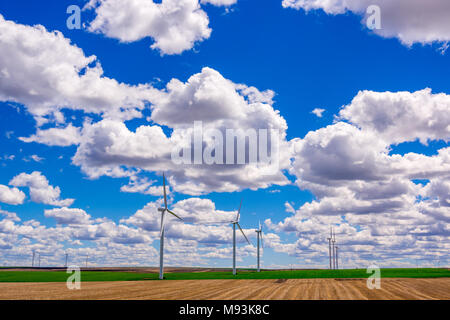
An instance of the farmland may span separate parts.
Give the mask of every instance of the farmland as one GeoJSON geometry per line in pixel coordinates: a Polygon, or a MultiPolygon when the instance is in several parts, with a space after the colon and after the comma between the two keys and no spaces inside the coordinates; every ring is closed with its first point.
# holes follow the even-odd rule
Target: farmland
{"type": "Polygon", "coordinates": [[[65,283],[70,275],[62,268],[0,268],[0,299],[100,299],[147,299],[158,300],[173,299],[180,300],[191,299],[196,300],[211,299],[215,300],[252,299],[268,300],[273,299],[299,300],[304,299],[354,299],[358,300],[375,299],[450,299],[450,270],[443,268],[381,269],[381,290],[368,290],[366,280],[369,276],[364,269],[326,270],[264,270],[259,273],[254,270],[240,270],[234,277],[229,269],[175,268],[167,268],[164,281],[158,280],[158,268],[90,268],[81,270],[81,290],[68,290],[65,283]]]}
{"type": "MultiPolygon", "coordinates": [[[[242,270],[235,276],[228,270],[215,271],[214,269],[193,269],[194,271],[186,268],[168,269],[165,275],[165,279],[170,280],[204,280],[237,279],[241,280],[274,279],[295,279],[340,278],[346,279],[353,278],[366,278],[370,275],[367,274],[365,269],[354,269],[332,270],[317,269],[311,270],[264,270],[258,273],[253,270],[242,270]]],[[[100,281],[134,281],[157,280],[158,275],[155,269],[135,268],[115,268],[113,269],[90,269],[82,270],[81,277],[83,282],[100,281]]],[[[22,269],[18,270],[10,269],[3,269],[0,273],[0,282],[66,282],[68,275],[65,270],[45,269],[22,269]]],[[[450,277],[450,270],[442,268],[414,268],[410,269],[381,269],[381,278],[435,278],[450,277]]]]}
{"type": "Polygon", "coordinates": [[[272,300],[322,300],[326,299],[341,300],[380,300],[445,299],[450,299],[450,278],[434,278],[422,279],[400,278],[386,278],[381,280],[381,290],[368,290],[365,279],[323,279],[287,279],[233,280],[202,280],[144,281],[82,282],[80,290],[68,290],[65,284],[60,282],[38,283],[0,283],[0,299],[37,299],[56,300],[62,299],[81,300],[129,299],[138,300],[239,300],[243,299],[272,300]]]}

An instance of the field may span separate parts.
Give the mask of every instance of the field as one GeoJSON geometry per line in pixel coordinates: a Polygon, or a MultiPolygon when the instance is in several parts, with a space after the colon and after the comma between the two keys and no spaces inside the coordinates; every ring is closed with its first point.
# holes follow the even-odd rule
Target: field
{"type": "MultiPolygon", "coordinates": [[[[236,276],[232,275],[231,271],[224,269],[220,271],[210,269],[168,268],[165,274],[165,279],[170,280],[203,280],[232,279],[304,279],[327,278],[366,278],[370,275],[363,269],[325,270],[321,269],[315,270],[264,270],[258,273],[253,270],[240,270],[236,276]]],[[[127,281],[158,280],[157,268],[119,268],[107,269],[82,269],[81,276],[83,281],[127,281]]],[[[68,275],[63,269],[21,269],[17,270],[9,269],[0,270],[0,282],[66,282],[68,275]]],[[[428,268],[423,268],[417,269],[381,269],[381,278],[433,278],[450,277],[450,270],[446,269],[428,268]]]]}
{"type": "Polygon", "coordinates": [[[97,282],[82,282],[80,290],[68,290],[64,283],[0,283],[0,299],[44,299],[48,300],[67,299],[119,299],[186,300],[221,300],[246,299],[271,300],[332,299],[361,300],[390,299],[450,299],[450,278],[411,279],[407,278],[387,278],[381,280],[381,290],[368,290],[365,279],[300,279],[276,280],[213,280],[133,281],[97,282]]]}
{"type": "Polygon", "coordinates": [[[369,276],[364,269],[346,270],[275,270],[258,273],[252,270],[240,270],[237,276],[233,276],[229,270],[174,268],[168,268],[165,276],[169,281],[157,281],[156,268],[131,268],[97,269],[81,270],[81,290],[68,290],[65,283],[69,274],[62,270],[50,269],[29,270],[31,269],[0,269],[0,299],[111,299],[123,299],[184,300],[188,299],[197,300],[217,299],[230,300],[236,299],[287,300],[316,299],[351,299],[362,300],[371,299],[450,299],[450,271],[446,269],[382,269],[381,290],[368,290],[365,279],[369,276]]]}

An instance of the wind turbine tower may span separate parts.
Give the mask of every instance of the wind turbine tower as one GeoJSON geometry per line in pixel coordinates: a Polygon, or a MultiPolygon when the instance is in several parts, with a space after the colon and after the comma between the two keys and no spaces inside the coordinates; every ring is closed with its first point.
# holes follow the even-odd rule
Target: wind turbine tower
{"type": "Polygon", "coordinates": [[[171,214],[181,221],[182,219],[173,212],[172,211],[168,209],[167,202],[166,187],[165,180],[165,176],[163,172],[163,181],[164,203],[164,208],[158,208],[158,211],[161,212],[161,217],[160,238],[160,266],[159,279],[163,280],[164,276],[164,263],[163,259],[164,253],[164,237],[165,217],[165,213],[167,212],[171,214]]]}
{"type": "Polygon", "coordinates": [[[65,256],[65,268],[69,267],[68,266],[68,253],[66,253],[65,256]]]}
{"type": "Polygon", "coordinates": [[[257,272],[260,272],[260,240],[263,247],[262,227],[260,221],[259,223],[259,229],[256,230],[257,236],[257,272]]]}
{"type": "Polygon", "coordinates": [[[236,220],[231,222],[233,225],[233,275],[236,275],[236,227],[237,225],[246,240],[249,244],[251,244],[239,224],[240,216],[240,212],[242,204],[242,199],[241,201],[238,212],[237,213],[236,220]]]}
{"type": "Polygon", "coordinates": [[[34,267],[35,255],[35,250],[32,250],[32,267],[34,267]]]}
{"type": "Polygon", "coordinates": [[[336,234],[333,229],[331,229],[332,237],[331,242],[333,243],[332,247],[333,255],[333,269],[336,269],[336,234]]]}
{"type": "Polygon", "coordinates": [[[340,247],[336,246],[335,248],[336,252],[336,269],[339,269],[338,260],[338,248],[340,247]]]}
{"type": "Polygon", "coordinates": [[[332,257],[331,246],[332,234],[332,230],[330,226],[330,237],[328,238],[327,239],[329,243],[329,264],[331,270],[332,268],[332,257]]]}

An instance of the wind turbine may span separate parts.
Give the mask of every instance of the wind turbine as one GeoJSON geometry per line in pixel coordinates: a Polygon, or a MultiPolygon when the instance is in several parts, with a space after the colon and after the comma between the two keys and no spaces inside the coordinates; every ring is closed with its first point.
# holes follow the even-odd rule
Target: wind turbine
{"type": "Polygon", "coordinates": [[[68,253],[66,253],[65,256],[65,268],[69,267],[68,266],[68,253]]]}
{"type": "Polygon", "coordinates": [[[332,229],[330,226],[330,237],[328,238],[327,239],[329,243],[329,261],[330,269],[332,269],[332,262],[331,247],[332,233],[332,229]]]}
{"type": "Polygon", "coordinates": [[[233,275],[236,275],[236,224],[240,230],[248,243],[251,244],[239,224],[240,216],[240,212],[242,204],[242,199],[241,201],[238,212],[237,213],[236,220],[230,222],[233,224],[233,275]]]}
{"type": "Polygon", "coordinates": [[[336,246],[335,248],[336,252],[336,269],[339,269],[338,264],[338,248],[340,247],[336,246]]]}
{"type": "Polygon", "coordinates": [[[34,267],[35,254],[35,250],[33,248],[32,253],[32,267],[34,267]]]}
{"type": "Polygon", "coordinates": [[[336,244],[335,233],[333,229],[332,228],[332,244],[333,260],[333,269],[336,269],[336,252],[335,245],[336,247],[335,242],[336,244]]]}
{"type": "Polygon", "coordinates": [[[259,223],[259,228],[255,231],[257,234],[257,272],[260,272],[260,241],[261,239],[261,244],[263,247],[262,227],[260,221],[259,223]]]}
{"type": "Polygon", "coordinates": [[[164,237],[165,217],[165,213],[167,212],[171,214],[180,220],[184,220],[175,214],[175,213],[168,209],[167,202],[166,187],[165,180],[165,176],[163,172],[163,180],[164,202],[164,208],[158,208],[158,211],[161,212],[161,218],[160,239],[160,266],[159,279],[163,280],[164,270],[163,258],[164,252],[164,237]]]}

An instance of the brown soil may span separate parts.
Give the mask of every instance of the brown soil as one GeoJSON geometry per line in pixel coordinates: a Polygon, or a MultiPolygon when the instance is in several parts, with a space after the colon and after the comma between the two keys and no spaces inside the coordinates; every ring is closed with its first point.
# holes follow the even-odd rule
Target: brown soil
{"type": "Polygon", "coordinates": [[[362,300],[373,299],[450,299],[450,278],[428,279],[420,279],[394,278],[381,280],[381,290],[368,290],[365,279],[352,279],[344,281],[338,281],[334,279],[292,279],[284,281],[274,280],[191,280],[104,282],[82,282],[80,290],[68,290],[65,283],[0,283],[0,299],[124,299],[179,300],[190,299],[209,300],[258,299],[265,300],[340,299],[362,300]]]}

